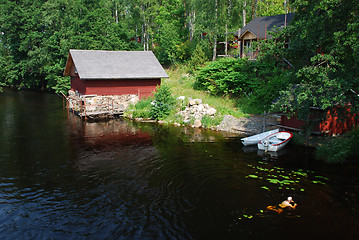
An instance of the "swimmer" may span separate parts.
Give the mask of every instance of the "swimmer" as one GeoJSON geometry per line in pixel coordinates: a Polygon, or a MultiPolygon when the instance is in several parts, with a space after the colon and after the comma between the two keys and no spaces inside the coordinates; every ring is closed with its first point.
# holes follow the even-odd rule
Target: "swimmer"
{"type": "Polygon", "coordinates": [[[284,209],[294,209],[298,206],[297,205],[293,200],[292,197],[288,197],[287,200],[285,200],[277,206],[268,206],[267,209],[268,210],[274,211],[280,214],[281,213],[282,213],[284,209]],[[294,203],[293,205],[291,204],[294,203]]]}
{"type": "Polygon", "coordinates": [[[297,205],[293,200],[292,197],[288,197],[287,200],[284,201],[280,204],[279,205],[282,209],[283,207],[283,209],[288,207],[291,208],[295,209],[297,205]],[[293,203],[295,204],[292,204],[293,203]]]}

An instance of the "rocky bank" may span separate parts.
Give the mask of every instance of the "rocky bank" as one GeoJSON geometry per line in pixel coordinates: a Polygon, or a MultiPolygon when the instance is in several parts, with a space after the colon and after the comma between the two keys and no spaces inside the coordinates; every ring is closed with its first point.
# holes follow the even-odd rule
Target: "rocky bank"
{"type": "MultiPolygon", "coordinates": [[[[139,101],[139,97],[135,95],[105,96],[91,95],[80,95],[73,91],[69,91],[67,101],[68,99],[68,108],[79,116],[93,119],[104,118],[109,118],[122,115],[130,104],[135,104],[139,101]]],[[[236,118],[230,115],[224,115],[221,123],[217,126],[211,127],[212,130],[236,134],[256,134],[266,130],[274,128],[274,126],[279,124],[279,120],[278,117],[266,115],[267,116],[252,116],[240,118],[236,118]]],[[[189,125],[195,128],[203,128],[202,119],[206,116],[210,118],[214,118],[219,116],[218,111],[214,108],[205,103],[203,103],[201,99],[193,99],[182,96],[176,99],[179,101],[188,102],[188,103],[185,109],[176,114],[180,115],[184,124],[189,125]]],[[[180,125],[179,123],[175,123],[175,125],[180,125]]],[[[137,119],[136,120],[141,121],[141,119],[137,119]]]]}
{"type": "MultiPolygon", "coordinates": [[[[279,125],[280,121],[279,117],[272,115],[265,115],[260,116],[256,115],[250,115],[249,117],[237,118],[230,115],[225,115],[221,123],[217,126],[211,128],[212,130],[230,132],[230,133],[251,134],[256,134],[262,132],[266,130],[275,128],[275,125],[279,125]]],[[[182,115],[184,123],[190,123],[191,119],[194,119],[194,123],[192,127],[198,128],[202,127],[201,119],[206,115],[214,118],[218,114],[216,109],[212,107],[207,104],[203,103],[201,99],[190,99],[186,109],[178,113],[178,115],[182,115]]],[[[182,96],[177,99],[178,101],[180,100],[184,101],[186,97],[182,96]]]]}

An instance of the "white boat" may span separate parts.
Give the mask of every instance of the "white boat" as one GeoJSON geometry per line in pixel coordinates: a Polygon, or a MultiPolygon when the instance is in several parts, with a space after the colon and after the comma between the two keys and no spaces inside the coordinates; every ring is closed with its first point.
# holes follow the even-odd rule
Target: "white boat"
{"type": "Polygon", "coordinates": [[[281,132],[274,133],[264,138],[258,142],[258,148],[259,150],[272,151],[278,151],[284,147],[290,140],[293,136],[294,135],[290,132],[286,131],[279,131],[281,132]]]}
{"type": "Polygon", "coordinates": [[[274,133],[279,132],[279,129],[275,129],[273,130],[268,131],[258,134],[254,135],[249,137],[243,138],[241,140],[243,144],[244,145],[246,146],[251,145],[258,144],[259,141],[268,136],[274,133]]]}

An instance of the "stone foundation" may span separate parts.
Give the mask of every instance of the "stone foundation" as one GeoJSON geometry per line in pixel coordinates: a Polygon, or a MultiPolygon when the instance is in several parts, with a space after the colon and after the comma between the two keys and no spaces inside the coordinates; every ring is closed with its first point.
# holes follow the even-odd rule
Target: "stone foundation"
{"type": "Polygon", "coordinates": [[[99,118],[104,116],[105,117],[109,117],[117,115],[122,115],[125,110],[127,109],[130,104],[136,104],[139,100],[139,95],[109,95],[105,96],[95,95],[82,95],[70,90],[67,98],[68,102],[68,108],[77,114],[81,117],[99,118]]]}

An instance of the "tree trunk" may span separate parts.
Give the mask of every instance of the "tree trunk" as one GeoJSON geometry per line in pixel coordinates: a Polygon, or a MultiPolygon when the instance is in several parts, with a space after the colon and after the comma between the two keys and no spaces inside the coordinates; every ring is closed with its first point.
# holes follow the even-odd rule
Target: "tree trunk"
{"type": "Polygon", "coordinates": [[[118,23],[118,9],[117,0],[115,3],[115,18],[117,25],[118,23]]]}
{"type": "Polygon", "coordinates": [[[228,27],[226,22],[226,29],[225,44],[225,54],[226,58],[228,54],[228,30],[227,26],[228,27]]]}
{"type": "Polygon", "coordinates": [[[214,32],[214,37],[213,56],[212,60],[214,61],[216,60],[217,50],[216,52],[217,44],[217,32],[218,28],[217,30],[218,16],[218,0],[215,0],[215,15],[214,32]]]}
{"type": "Polygon", "coordinates": [[[246,5],[246,1],[244,1],[243,8],[243,17],[242,15],[243,19],[243,28],[246,24],[246,10],[245,9],[246,5]]]}
{"type": "Polygon", "coordinates": [[[213,56],[212,60],[215,61],[216,60],[217,50],[216,51],[217,47],[217,37],[215,33],[214,35],[214,41],[213,52],[213,56]]]}
{"type": "Polygon", "coordinates": [[[195,23],[194,25],[195,19],[195,11],[194,9],[192,10],[191,11],[189,15],[189,27],[190,41],[194,40],[193,39],[195,28],[195,23]]]}

